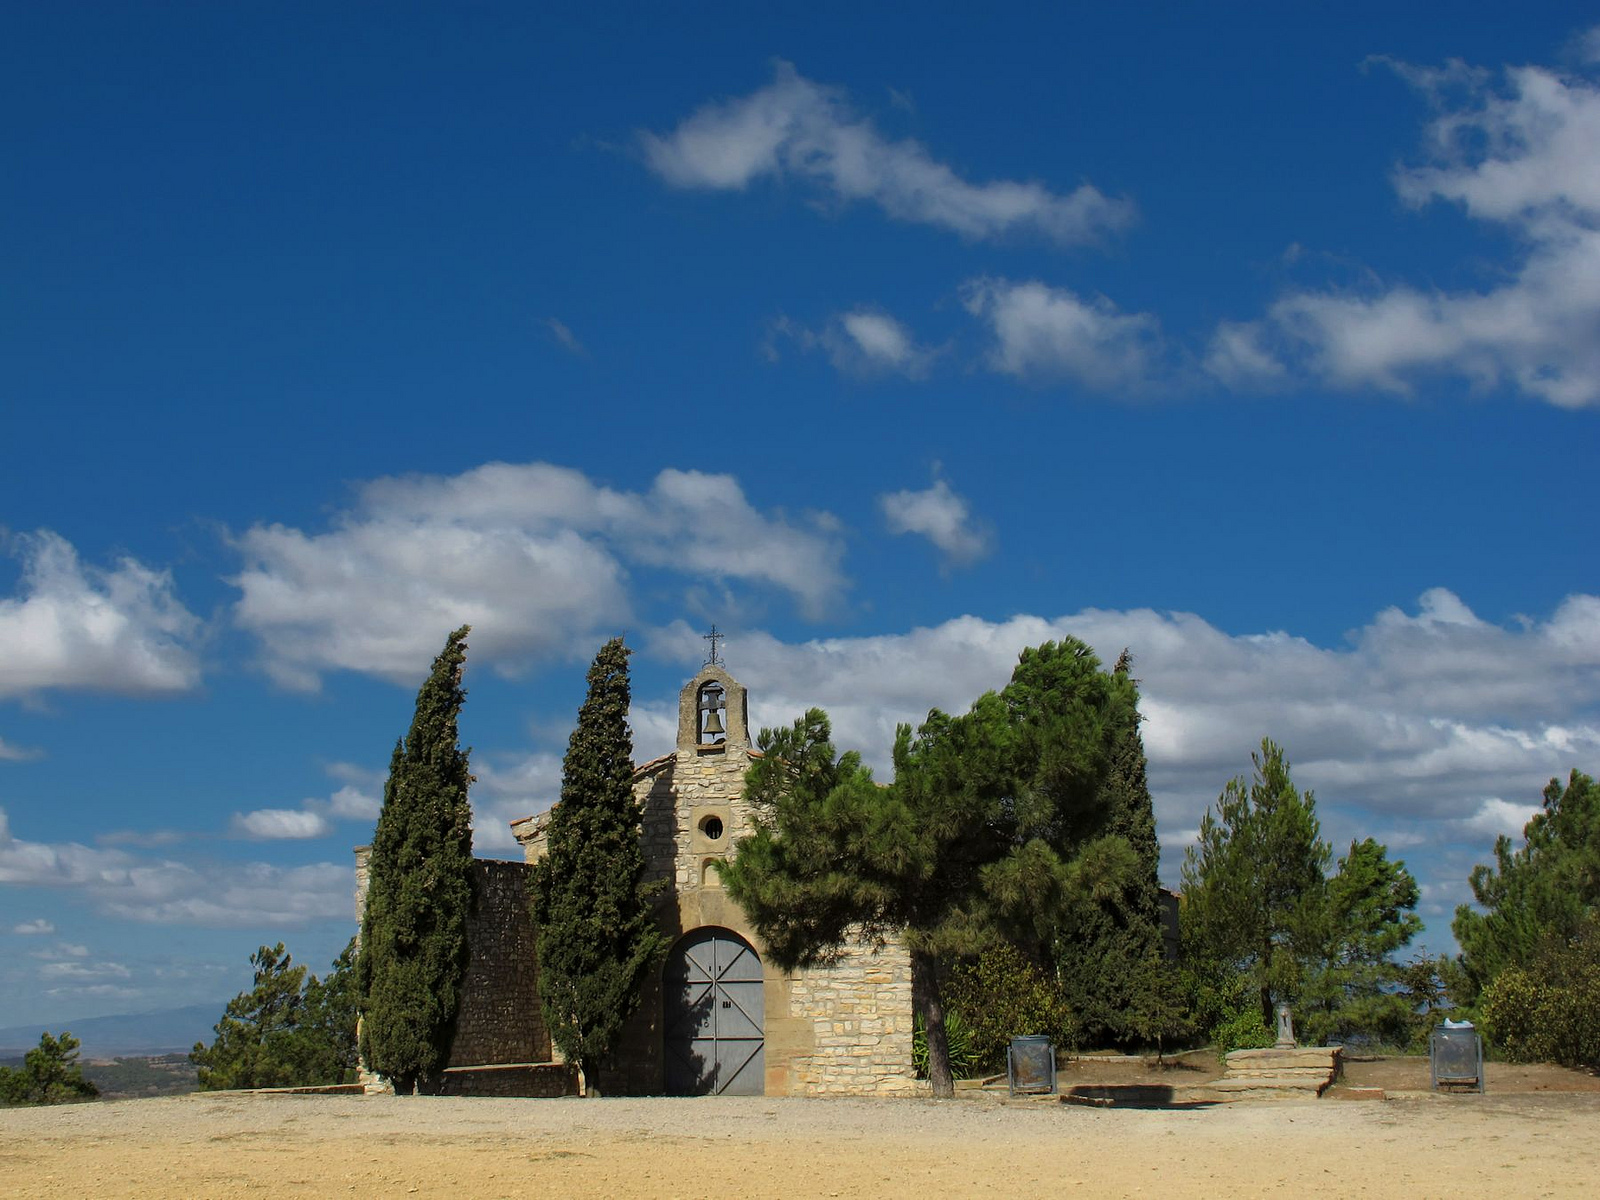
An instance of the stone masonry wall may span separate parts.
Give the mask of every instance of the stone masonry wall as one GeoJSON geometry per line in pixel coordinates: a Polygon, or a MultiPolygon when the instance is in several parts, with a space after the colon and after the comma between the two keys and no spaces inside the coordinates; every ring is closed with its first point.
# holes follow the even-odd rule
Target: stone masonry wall
{"type": "Polygon", "coordinates": [[[710,863],[731,857],[734,842],[755,832],[743,797],[743,780],[750,761],[745,751],[701,752],[680,750],[673,762],[636,782],[635,792],[642,808],[642,832],[647,881],[663,880],[676,892],[704,886],[719,887],[720,881],[710,863]],[[707,823],[714,819],[722,824],[721,835],[713,839],[706,831],[707,823]]]}
{"type": "Polygon", "coordinates": [[[457,1025],[448,1063],[450,1067],[495,1064],[548,1062],[551,1044],[544,1024],[539,994],[536,933],[529,908],[528,891],[529,867],[524,863],[477,859],[473,864],[475,905],[468,922],[470,956],[462,986],[457,1025]]]}
{"type": "Polygon", "coordinates": [[[791,1089],[796,1094],[910,1094],[925,1086],[916,1081],[912,1059],[912,987],[909,955],[902,945],[891,944],[879,951],[853,946],[837,964],[795,972],[790,985],[789,1016],[808,1020],[812,1030],[811,1052],[796,1053],[790,1061],[791,1089]]]}
{"type": "MultiPolygon", "coordinates": [[[[468,920],[469,959],[463,980],[456,1028],[447,1067],[550,1062],[550,1046],[537,987],[538,975],[536,934],[528,904],[527,885],[530,868],[524,863],[480,859],[473,862],[474,905],[468,920]]],[[[356,914],[359,930],[369,878],[369,846],[356,849],[356,914]]],[[[363,1071],[363,1081],[376,1085],[376,1078],[363,1071]]]]}

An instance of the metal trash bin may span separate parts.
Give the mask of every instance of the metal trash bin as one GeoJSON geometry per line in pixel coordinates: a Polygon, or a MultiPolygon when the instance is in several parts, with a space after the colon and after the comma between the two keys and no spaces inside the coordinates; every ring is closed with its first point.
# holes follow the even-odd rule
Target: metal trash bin
{"type": "Polygon", "coordinates": [[[1480,1094],[1485,1091],[1482,1041],[1471,1022],[1446,1022],[1434,1030],[1430,1036],[1430,1064],[1433,1090],[1439,1090],[1441,1085],[1473,1085],[1480,1094]]]}
{"type": "Polygon", "coordinates": [[[1054,1048],[1048,1036],[1040,1035],[1012,1037],[1009,1045],[1007,1059],[1007,1072],[1010,1094],[1053,1094],[1056,1090],[1056,1065],[1054,1048]]]}

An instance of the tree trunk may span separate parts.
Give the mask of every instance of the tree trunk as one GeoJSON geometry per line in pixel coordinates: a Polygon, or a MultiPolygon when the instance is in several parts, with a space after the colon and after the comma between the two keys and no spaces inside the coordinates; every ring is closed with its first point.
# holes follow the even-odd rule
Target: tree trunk
{"type": "Polygon", "coordinates": [[[945,1017],[934,958],[925,951],[912,950],[910,954],[914,1002],[923,1019],[928,1050],[929,1078],[934,1098],[953,1098],[954,1084],[950,1065],[945,1025],[945,1017]]]}
{"type": "Polygon", "coordinates": [[[1269,1032],[1275,1028],[1275,1017],[1270,984],[1273,961],[1273,945],[1269,937],[1264,944],[1261,963],[1262,981],[1259,994],[1263,1020],[1269,1032]]]}
{"type": "Polygon", "coordinates": [[[589,1059],[579,1059],[579,1068],[582,1078],[582,1093],[585,1098],[599,1098],[601,1094],[598,1077],[599,1064],[589,1059]]]}

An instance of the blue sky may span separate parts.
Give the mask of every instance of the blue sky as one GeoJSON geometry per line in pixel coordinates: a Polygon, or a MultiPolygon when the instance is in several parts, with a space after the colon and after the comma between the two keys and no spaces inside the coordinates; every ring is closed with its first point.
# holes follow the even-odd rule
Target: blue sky
{"type": "Polygon", "coordinates": [[[634,646],[636,747],[641,760],[670,746],[672,702],[714,620],[761,724],[827,706],[841,742],[884,764],[893,727],[1003,683],[1021,646],[1069,633],[1136,658],[1168,881],[1204,810],[1265,734],[1283,742],[1335,845],[1377,835],[1419,875],[1429,945],[1442,948],[1470,866],[1525,820],[1550,775],[1600,766],[1600,592],[1592,467],[1600,435],[1600,39],[1567,5],[1297,5],[927,8],[918,18],[811,3],[656,14],[650,6],[11,6],[0,37],[0,447],[0,1025],[225,999],[248,981],[248,953],[274,940],[321,969],[352,931],[350,848],[369,837],[387,755],[446,632],[473,623],[463,739],[473,747],[479,852],[512,856],[506,822],[549,805],[588,658],[615,632],[634,646]]]}

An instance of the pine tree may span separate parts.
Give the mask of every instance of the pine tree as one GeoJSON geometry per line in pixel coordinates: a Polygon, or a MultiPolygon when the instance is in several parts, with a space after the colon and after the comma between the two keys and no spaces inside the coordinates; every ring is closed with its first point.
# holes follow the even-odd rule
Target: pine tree
{"type": "Polygon", "coordinates": [[[1399,993],[1406,969],[1392,958],[1422,929],[1415,911],[1420,889],[1401,861],[1388,859],[1386,847],[1369,838],[1353,843],[1329,878],[1330,848],[1321,838],[1313,793],[1296,790],[1282,749],[1266,739],[1255,762],[1255,780],[1234,779],[1202,822],[1199,843],[1185,855],[1182,933],[1186,963],[1213,992],[1226,993],[1242,979],[1255,994],[1266,1029],[1272,1028],[1276,1003],[1290,1003],[1303,1036],[1317,1043],[1331,1036],[1376,1038],[1392,1044],[1408,1038],[1408,1004],[1399,993]]]}
{"type": "Polygon", "coordinates": [[[227,1005],[222,1019],[214,1026],[215,1039],[210,1046],[197,1042],[189,1057],[197,1065],[199,1086],[206,1090],[285,1086],[335,1081],[310,1079],[302,1077],[302,1048],[298,1035],[304,1008],[303,988],[307,968],[294,964],[281,941],[274,947],[263,945],[249,958],[253,969],[253,988],[236,996],[227,1005]]]}
{"type": "Polygon", "coordinates": [[[354,944],[353,938],[324,980],[307,974],[305,966],[295,965],[282,942],[273,947],[263,945],[249,958],[254,969],[252,990],[240,993],[227,1004],[222,1018],[215,1026],[213,1044],[196,1043],[189,1056],[198,1068],[198,1083],[203,1090],[341,1084],[356,1066],[353,979],[354,944]]]}
{"type": "Polygon", "coordinates": [[[1126,691],[1110,754],[1110,765],[1104,787],[1104,834],[1124,839],[1132,849],[1137,864],[1124,886],[1103,894],[1088,896],[1068,914],[1055,948],[1056,967],[1062,992],[1079,1021],[1086,1044],[1143,1041],[1143,1024],[1136,1019],[1149,978],[1161,977],[1156,965],[1162,954],[1158,840],[1140,726],[1137,683],[1131,676],[1132,657],[1124,649],[1112,673],[1126,691]]]}
{"type": "Polygon", "coordinates": [[[1061,913],[1092,892],[1118,889],[1135,869],[1135,854],[1121,838],[1101,837],[1111,740],[1123,721],[1126,692],[1083,643],[1068,639],[1024,651],[1005,690],[980,697],[968,713],[953,718],[935,709],[914,735],[905,725],[896,734],[894,784],[879,787],[854,752],[836,756],[826,713],[811,709],[789,729],[764,730],[758,739],[764,755],[748,771],[746,794],[757,812],[757,833],[741,842],[723,877],[729,895],[743,906],[777,963],[785,968],[829,961],[850,938],[871,943],[902,937],[911,959],[914,999],[926,1033],[930,1082],[937,1097],[953,1095],[939,965],[957,956],[971,956],[1003,939],[1037,958],[1058,934],[1061,913]]]}
{"type": "Polygon", "coordinates": [[[1198,843],[1188,849],[1182,871],[1185,904],[1181,929],[1187,961],[1212,975],[1245,974],[1259,1001],[1263,1021],[1272,1028],[1275,1003],[1298,995],[1308,968],[1322,949],[1326,903],[1325,869],[1332,854],[1321,836],[1312,795],[1295,789],[1283,750],[1266,738],[1254,756],[1255,780],[1237,778],[1228,782],[1214,810],[1203,815],[1198,843]]]}
{"type": "Polygon", "coordinates": [[[1325,949],[1320,961],[1314,965],[1300,998],[1301,1022],[1307,1039],[1319,1043],[1335,1038],[1366,1037],[1391,1045],[1407,1044],[1414,1009],[1402,990],[1407,978],[1406,968],[1392,957],[1421,931],[1424,922],[1414,913],[1421,891],[1401,860],[1389,860],[1386,847],[1369,837],[1352,843],[1328,882],[1323,923],[1325,949]]]}
{"type": "Polygon", "coordinates": [[[600,1074],[628,1018],[637,1007],[647,973],[666,948],[665,938],[654,921],[644,880],[645,863],[640,838],[640,809],[634,795],[631,733],[627,721],[630,698],[627,649],[619,637],[601,647],[587,675],[588,689],[565,755],[560,801],[550,817],[548,854],[536,866],[532,884],[533,913],[538,929],[540,989],[547,1026],[557,1047],[583,1071],[588,1095],[599,1095],[600,1074]]]}
{"type": "Polygon", "coordinates": [[[409,733],[395,747],[374,839],[357,969],[362,1023],[362,1053],[368,1067],[389,1079],[400,1094],[436,1088],[448,1054],[468,950],[466,923],[472,900],[472,862],[469,753],[458,746],[458,717],[465,695],[461,682],[469,626],[453,631],[419,692],[409,733]]]}
{"type": "Polygon", "coordinates": [[[1574,769],[1565,785],[1552,778],[1543,793],[1543,806],[1525,826],[1523,846],[1517,847],[1504,835],[1495,842],[1495,866],[1479,865],[1471,872],[1470,885],[1481,912],[1466,904],[1458,907],[1452,929],[1462,949],[1464,1003],[1474,1003],[1481,991],[1508,966],[1527,967],[1543,954],[1547,940],[1574,937],[1592,915],[1600,912],[1600,783],[1574,769]]]}
{"type": "Polygon", "coordinates": [[[0,1105],[52,1105],[91,1099],[99,1095],[98,1086],[84,1078],[78,1058],[80,1042],[65,1030],[56,1038],[47,1031],[41,1034],[39,1046],[27,1051],[22,1068],[0,1067],[0,1105]]]}

